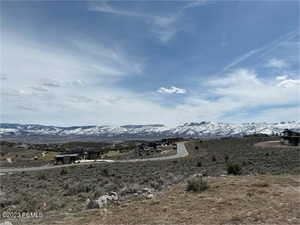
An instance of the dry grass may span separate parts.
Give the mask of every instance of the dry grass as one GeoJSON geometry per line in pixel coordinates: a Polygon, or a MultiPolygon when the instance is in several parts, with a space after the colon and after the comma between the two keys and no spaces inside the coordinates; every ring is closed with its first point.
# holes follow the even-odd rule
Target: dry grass
{"type": "Polygon", "coordinates": [[[112,151],[108,151],[107,153],[103,154],[103,158],[109,158],[119,156],[123,155],[122,154],[119,150],[116,150],[112,151]]]}
{"type": "Polygon", "coordinates": [[[40,158],[43,160],[47,160],[48,161],[53,160],[56,155],[60,153],[58,152],[49,152],[43,157],[40,158]]]}
{"type": "Polygon", "coordinates": [[[281,144],[280,141],[265,141],[263,142],[259,142],[254,145],[254,146],[264,148],[293,148],[300,149],[300,146],[294,146],[281,144]]]}
{"type": "Polygon", "coordinates": [[[217,224],[222,225],[236,224],[251,225],[257,224],[264,225],[278,225],[299,224],[300,218],[299,208],[300,202],[299,176],[291,175],[282,175],[280,176],[242,176],[208,177],[208,181],[210,188],[203,192],[199,193],[189,192],[185,191],[185,184],[174,185],[159,195],[155,199],[123,202],[119,205],[112,206],[106,210],[85,210],[77,214],[49,215],[41,221],[31,221],[27,224],[68,224],[77,225],[84,224],[88,225],[109,224],[196,224],[213,225],[217,224]]]}

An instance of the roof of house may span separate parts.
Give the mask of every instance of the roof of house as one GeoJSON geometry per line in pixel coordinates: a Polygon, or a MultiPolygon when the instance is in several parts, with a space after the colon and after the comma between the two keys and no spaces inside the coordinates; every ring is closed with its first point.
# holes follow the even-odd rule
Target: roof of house
{"type": "Polygon", "coordinates": [[[64,154],[56,155],[55,158],[59,158],[68,157],[75,157],[80,155],[77,153],[73,153],[75,154],[64,154]]]}

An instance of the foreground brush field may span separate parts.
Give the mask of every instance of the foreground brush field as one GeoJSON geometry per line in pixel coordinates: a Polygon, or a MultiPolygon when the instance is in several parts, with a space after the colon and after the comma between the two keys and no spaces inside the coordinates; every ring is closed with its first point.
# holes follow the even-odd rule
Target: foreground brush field
{"type": "MultiPolygon", "coordinates": [[[[300,187],[299,176],[291,175],[280,175],[276,176],[268,175],[259,175],[257,176],[241,176],[211,177],[207,178],[209,186],[206,191],[199,193],[187,192],[185,183],[176,184],[157,194],[155,198],[151,199],[135,200],[127,200],[117,205],[113,205],[105,209],[86,210],[76,213],[65,213],[63,214],[51,213],[45,218],[41,220],[37,220],[32,224],[54,224],[76,225],[123,224],[195,224],[212,225],[216,224],[229,225],[235,225],[239,224],[248,225],[286,225],[299,224],[300,220],[300,205],[299,201],[300,191],[300,187]]],[[[30,225],[33,221],[28,222],[30,225]]]]}
{"type": "Polygon", "coordinates": [[[300,169],[299,148],[260,146],[256,146],[259,142],[276,140],[276,137],[268,138],[250,138],[231,138],[203,141],[194,141],[186,143],[187,149],[190,153],[188,157],[174,160],[149,162],[100,164],[55,169],[47,171],[25,172],[6,175],[1,175],[1,192],[0,205],[1,213],[11,210],[16,211],[38,211],[42,213],[42,218],[21,218],[21,224],[161,224],[278,224],[299,224],[300,217],[299,212],[299,179],[300,169]],[[109,191],[116,191],[120,197],[120,201],[105,208],[88,210],[85,203],[87,198],[95,199],[109,191]],[[199,173],[205,174],[208,185],[208,189],[200,193],[186,192],[186,181],[191,175],[199,173]],[[227,175],[228,164],[238,165],[240,170],[237,176],[227,175]],[[147,199],[138,194],[144,187],[153,190],[153,198],[147,199]]]}

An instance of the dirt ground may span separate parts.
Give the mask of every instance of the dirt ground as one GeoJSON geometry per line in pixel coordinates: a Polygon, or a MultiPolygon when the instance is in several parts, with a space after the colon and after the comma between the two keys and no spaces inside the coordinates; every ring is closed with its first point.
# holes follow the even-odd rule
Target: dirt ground
{"type": "Polygon", "coordinates": [[[300,187],[299,176],[295,175],[265,176],[262,175],[258,176],[235,176],[207,177],[209,187],[206,191],[199,193],[187,192],[185,183],[181,183],[170,187],[166,190],[156,195],[154,199],[135,201],[137,200],[123,202],[117,205],[112,205],[106,209],[86,210],[76,214],[70,213],[51,215],[39,220],[23,221],[22,225],[28,224],[53,225],[57,224],[66,225],[74,225],[125,224],[182,224],[215,225],[235,225],[239,224],[248,225],[285,225],[300,224],[300,187]]]}

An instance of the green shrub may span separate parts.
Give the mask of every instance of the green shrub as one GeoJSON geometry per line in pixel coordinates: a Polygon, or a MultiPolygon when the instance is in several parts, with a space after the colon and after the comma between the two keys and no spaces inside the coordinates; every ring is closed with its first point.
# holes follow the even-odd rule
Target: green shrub
{"type": "Polygon", "coordinates": [[[67,171],[64,167],[62,170],[61,168],[60,175],[64,175],[68,174],[68,169],[67,171]]]}
{"type": "Polygon", "coordinates": [[[38,176],[38,180],[46,180],[46,175],[44,173],[40,173],[38,176]]]}
{"type": "Polygon", "coordinates": [[[197,163],[197,167],[202,167],[202,162],[200,161],[198,162],[197,163]]]}
{"type": "Polygon", "coordinates": [[[227,163],[229,159],[229,156],[227,154],[224,158],[225,162],[227,163]]]}
{"type": "Polygon", "coordinates": [[[208,187],[207,181],[204,180],[202,176],[197,176],[190,178],[187,182],[187,191],[200,192],[201,192],[207,189],[208,187]]]}
{"type": "Polygon", "coordinates": [[[106,169],[103,169],[102,174],[105,176],[109,176],[109,172],[108,169],[104,168],[106,169]]]}
{"type": "Polygon", "coordinates": [[[66,196],[72,196],[76,195],[80,193],[87,193],[91,191],[91,189],[90,185],[82,183],[78,183],[74,184],[73,186],[73,184],[69,186],[65,193],[66,196]]]}
{"type": "Polygon", "coordinates": [[[239,164],[228,163],[227,166],[227,174],[240,175],[242,171],[241,172],[241,168],[239,164]]]}

